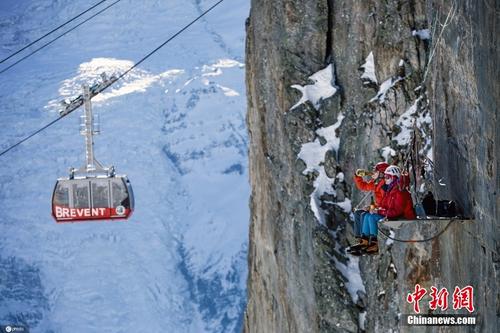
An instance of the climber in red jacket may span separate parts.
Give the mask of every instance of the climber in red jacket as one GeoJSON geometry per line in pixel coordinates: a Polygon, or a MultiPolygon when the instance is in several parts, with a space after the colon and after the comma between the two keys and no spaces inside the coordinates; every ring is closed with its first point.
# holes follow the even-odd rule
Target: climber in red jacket
{"type": "Polygon", "coordinates": [[[384,192],[384,195],[378,207],[371,209],[369,213],[364,215],[362,229],[362,235],[369,237],[368,246],[363,249],[365,253],[374,254],[378,253],[378,243],[377,241],[378,227],[377,223],[385,218],[415,219],[416,217],[410,193],[406,190],[400,187],[401,170],[397,166],[391,165],[385,170],[384,175],[385,183],[382,188],[384,192]]]}
{"type": "MultiPolygon", "coordinates": [[[[394,218],[415,219],[416,217],[410,192],[404,189],[398,188],[400,186],[396,185],[386,193],[379,207],[374,209],[374,213],[378,214],[390,219],[394,218]]],[[[399,179],[392,179],[395,184],[399,183],[399,179]]]]}
{"type": "MultiPolygon", "coordinates": [[[[389,165],[387,162],[378,162],[375,166],[370,180],[366,181],[363,178],[367,171],[360,169],[356,170],[354,178],[354,182],[357,188],[362,191],[370,191],[374,193],[374,202],[375,206],[380,205],[384,195],[382,188],[384,184],[383,178],[384,172],[389,165]]],[[[368,243],[368,237],[363,238],[361,233],[362,227],[363,216],[368,213],[369,208],[354,211],[354,235],[360,241],[347,249],[347,253],[366,247],[368,243]]]]}
{"type": "Polygon", "coordinates": [[[381,201],[384,195],[384,191],[382,189],[383,184],[384,186],[383,178],[385,170],[389,167],[389,164],[385,162],[380,162],[375,165],[374,169],[374,173],[371,175],[371,179],[369,181],[365,181],[360,175],[363,170],[360,169],[356,170],[356,173],[354,177],[354,181],[357,188],[362,191],[370,191],[374,192],[375,200],[375,204],[378,205],[381,201]]]}

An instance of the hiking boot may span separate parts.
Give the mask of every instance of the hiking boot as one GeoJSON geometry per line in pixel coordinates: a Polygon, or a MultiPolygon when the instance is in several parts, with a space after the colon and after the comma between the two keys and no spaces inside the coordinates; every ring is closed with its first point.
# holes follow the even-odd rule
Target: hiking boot
{"type": "Polygon", "coordinates": [[[358,249],[353,250],[347,253],[350,255],[357,256],[359,256],[364,255],[365,253],[364,249],[366,248],[360,248],[358,249]]]}
{"type": "Polygon", "coordinates": [[[364,249],[364,253],[369,254],[378,254],[379,250],[378,243],[377,241],[374,241],[364,249]]]}
{"type": "Polygon", "coordinates": [[[347,247],[347,253],[351,253],[362,249],[368,246],[368,240],[366,239],[361,239],[359,243],[349,247],[348,249],[347,247]]]}

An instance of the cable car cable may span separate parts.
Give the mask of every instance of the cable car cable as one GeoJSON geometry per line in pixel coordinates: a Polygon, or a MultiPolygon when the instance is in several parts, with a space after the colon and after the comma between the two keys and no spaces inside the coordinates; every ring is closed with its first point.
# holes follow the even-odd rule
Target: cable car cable
{"type": "MultiPolygon", "coordinates": [[[[169,38],[152,51],[145,56],[119,76],[118,77],[115,81],[115,82],[121,79],[122,78],[132,70],[138,66],[152,55],[155,53],[168,43],[179,35],[196,22],[224,1],[225,0],[219,0],[218,2],[213,5],[184,27],[169,38]]],[[[107,89],[110,85],[106,87],[101,91],[101,92],[107,89]]]]}
{"type": "Polygon", "coordinates": [[[5,150],[0,153],[0,157],[1,156],[5,154],[9,151],[26,141],[32,137],[36,135],[55,123],[67,115],[65,115],[60,117],[59,117],[52,121],[36,131],[19,141],[5,150]]]}
{"type": "MultiPolygon", "coordinates": [[[[101,92],[122,78],[133,69],[135,68],[160,49],[183,32],[192,25],[224,1],[225,0],[219,0],[219,1],[206,10],[188,24],[181,29],[159,46],[145,56],[135,64],[128,69],[122,74],[111,84],[103,89],[101,92]]],[[[52,125],[64,117],[76,110],[75,108],[74,110],[59,117],[49,123],[28,136],[19,141],[1,152],[0,151],[0,156],[2,156],[11,150],[32,137],[38,134],[52,125]]],[[[119,0],[114,3],[121,1],[119,0]]]]}
{"type": "Polygon", "coordinates": [[[34,50],[28,54],[7,67],[1,70],[0,73],[1,74],[13,67],[34,54],[51,44],[67,34],[97,16],[111,7],[121,1],[122,0],[116,0],[116,1],[107,6],[91,16],[75,26],[60,35],[48,42],[44,44],[40,47],[34,50]]]}
{"type": "Polygon", "coordinates": [[[107,0],[101,0],[101,1],[95,4],[86,10],[62,24],[32,42],[13,53],[7,57],[1,60],[0,59],[0,64],[13,57],[28,48],[61,28],[70,23],[81,16],[90,11],[104,2],[109,1],[107,0]]]}

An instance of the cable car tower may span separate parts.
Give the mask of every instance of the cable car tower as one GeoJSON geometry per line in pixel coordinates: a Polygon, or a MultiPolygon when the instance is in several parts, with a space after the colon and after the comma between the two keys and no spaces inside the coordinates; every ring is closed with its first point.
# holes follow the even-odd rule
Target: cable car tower
{"type": "Polygon", "coordinates": [[[63,116],[84,105],[84,113],[81,117],[80,132],[85,138],[86,157],[84,165],[78,169],[70,168],[69,177],[58,179],[54,188],[52,199],[52,214],[57,222],[77,222],[93,220],[119,220],[127,219],[132,213],[134,209],[134,198],[131,184],[126,175],[116,175],[114,166],[104,168],[96,159],[94,155],[94,143],[93,136],[100,133],[98,117],[94,117],[92,110],[91,99],[118,79],[113,76],[108,79],[105,74],[101,74],[102,82],[95,84],[91,87],[83,84],[83,94],[71,101],[62,101],[63,109],[59,114],[63,116]]]}

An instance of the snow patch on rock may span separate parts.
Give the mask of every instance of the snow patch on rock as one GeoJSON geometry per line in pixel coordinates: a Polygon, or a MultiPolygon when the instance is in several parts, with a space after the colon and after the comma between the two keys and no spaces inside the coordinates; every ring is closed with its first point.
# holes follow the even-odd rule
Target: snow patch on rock
{"type": "Polygon", "coordinates": [[[374,102],[378,100],[381,105],[385,102],[386,95],[389,90],[396,85],[396,83],[404,79],[403,78],[403,77],[398,76],[396,77],[392,77],[386,80],[380,85],[379,90],[376,96],[375,96],[368,102],[374,102]]]}
{"type": "Polygon", "coordinates": [[[381,154],[384,159],[385,162],[389,162],[389,157],[393,157],[396,156],[396,151],[389,146],[388,146],[381,148],[381,154]]]}
{"type": "Polygon", "coordinates": [[[413,30],[412,32],[412,36],[415,36],[422,40],[428,40],[431,38],[430,31],[429,29],[423,29],[419,30],[413,30]]]}
{"type": "Polygon", "coordinates": [[[345,117],[341,112],[337,118],[337,122],[331,126],[325,128],[321,128],[316,131],[316,134],[322,136],[327,142],[322,145],[318,137],[312,142],[303,144],[298,156],[301,159],[306,163],[306,168],[303,172],[303,174],[307,174],[316,171],[318,175],[314,182],[314,187],[315,189],[311,195],[311,207],[317,219],[320,223],[325,224],[324,215],[320,207],[320,196],[326,193],[335,195],[336,193],[333,187],[335,178],[331,178],[327,175],[323,165],[326,152],[332,150],[337,152],[340,144],[340,139],[336,133],[337,129],[341,126],[342,122],[345,117]]]}
{"type": "Polygon", "coordinates": [[[310,101],[316,109],[319,109],[321,100],[328,98],[332,96],[337,92],[337,88],[335,85],[334,68],[332,63],[325,68],[315,73],[308,78],[315,83],[303,86],[297,84],[290,86],[302,92],[302,98],[293,106],[289,109],[291,110],[308,101],[310,101]]]}
{"type": "Polygon", "coordinates": [[[350,199],[346,198],[345,199],[345,200],[341,202],[335,202],[334,204],[341,208],[344,212],[348,214],[351,212],[352,208],[352,204],[350,199]]]}
{"type": "MultiPolygon", "coordinates": [[[[370,52],[366,59],[365,58],[365,63],[360,67],[365,70],[361,76],[361,79],[364,80],[372,82],[378,84],[378,81],[376,77],[374,59],[373,52],[370,52]]],[[[366,85],[369,82],[365,82],[366,85]]]]}

